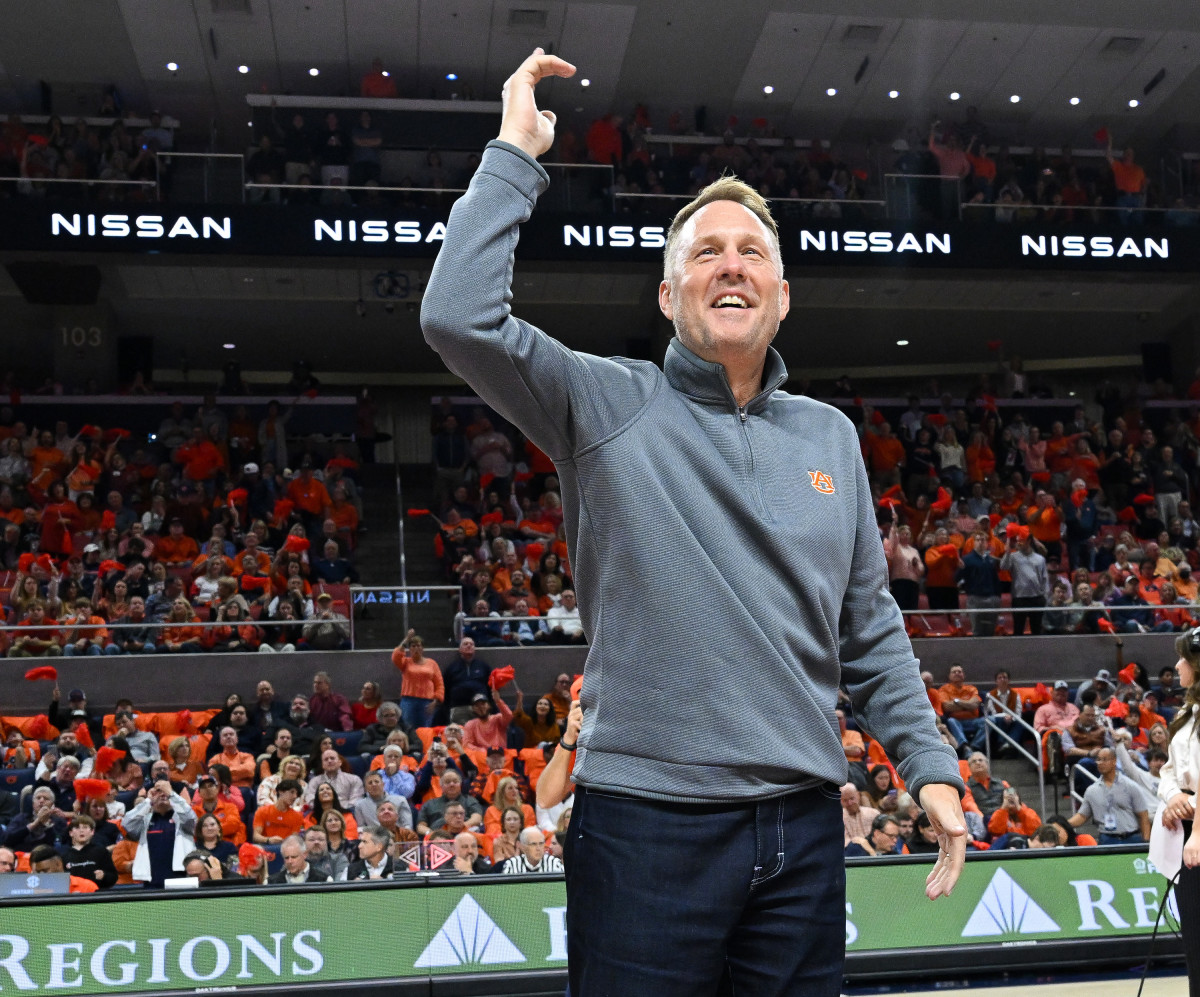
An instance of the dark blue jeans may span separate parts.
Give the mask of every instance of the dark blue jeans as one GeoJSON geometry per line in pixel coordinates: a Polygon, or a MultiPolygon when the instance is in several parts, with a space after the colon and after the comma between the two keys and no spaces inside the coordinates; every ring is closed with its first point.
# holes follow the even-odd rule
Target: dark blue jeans
{"type": "Polygon", "coordinates": [[[676,804],[577,789],[565,850],[570,993],[575,997],[708,997],[733,994],[760,997],[838,997],[842,985],[845,937],[845,877],[842,818],[838,787],[826,785],[755,803],[699,805],[676,804]]]}

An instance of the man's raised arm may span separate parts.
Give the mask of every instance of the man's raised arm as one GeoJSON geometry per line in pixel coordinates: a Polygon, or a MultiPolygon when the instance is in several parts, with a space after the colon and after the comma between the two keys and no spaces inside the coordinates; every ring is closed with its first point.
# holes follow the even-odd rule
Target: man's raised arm
{"type": "Polygon", "coordinates": [[[497,139],[489,144],[467,192],[452,209],[446,234],[422,301],[421,323],[425,339],[440,355],[449,369],[462,377],[494,409],[519,428],[554,460],[566,459],[590,443],[610,435],[638,411],[649,389],[648,378],[635,376],[627,366],[574,352],[529,324],[511,316],[511,284],[519,224],[527,220],[550,179],[535,159],[549,150],[554,138],[554,113],[536,108],[534,89],[539,80],[552,76],[569,77],[576,71],[572,65],[537,49],[505,83],[502,125],[497,139]]]}

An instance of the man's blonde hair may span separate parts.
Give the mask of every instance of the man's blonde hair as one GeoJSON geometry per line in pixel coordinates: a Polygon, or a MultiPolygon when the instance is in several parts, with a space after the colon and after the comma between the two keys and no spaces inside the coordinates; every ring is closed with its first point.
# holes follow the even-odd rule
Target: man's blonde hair
{"type": "Polygon", "coordinates": [[[679,240],[682,229],[693,215],[707,205],[716,201],[731,201],[742,205],[763,223],[769,233],[776,264],[782,277],[782,262],[778,228],[767,202],[754,188],[731,174],[721,177],[706,187],[690,202],[678,211],[673,220],[667,234],[664,250],[664,279],[671,281],[679,251],[679,240]]]}

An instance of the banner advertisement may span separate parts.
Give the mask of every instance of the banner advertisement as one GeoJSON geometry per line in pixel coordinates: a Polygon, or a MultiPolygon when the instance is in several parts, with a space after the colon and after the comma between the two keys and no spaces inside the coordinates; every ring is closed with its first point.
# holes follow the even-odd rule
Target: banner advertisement
{"type": "MultiPolygon", "coordinates": [[[[165,204],[111,204],[14,198],[0,203],[0,251],[151,254],[262,255],[433,260],[445,239],[448,211],[418,207],[332,208],[308,204],[248,204],[185,206],[165,204]]],[[[985,220],[917,224],[883,219],[799,219],[783,216],[779,225],[783,259],[788,266],[918,269],[998,269],[1142,272],[1194,271],[1200,268],[1200,228],[1160,225],[1003,223],[985,220]]],[[[519,259],[660,264],[671,214],[657,211],[639,215],[540,211],[521,227],[519,259]]]]}
{"type": "MultiPolygon", "coordinates": [[[[93,994],[155,990],[208,990],[250,986],[296,987],[338,981],[398,980],[458,974],[563,969],[567,959],[565,886],[561,879],[513,882],[459,879],[431,884],[341,889],[313,888],[304,895],[267,889],[253,895],[227,896],[207,892],[149,900],[130,893],[101,902],[53,903],[12,908],[0,927],[0,992],[31,994],[58,992],[93,994]]],[[[922,891],[929,864],[854,865],[847,869],[847,951],[851,953],[937,947],[1035,945],[1040,942],[1145,935],[1152,931],[1166,883],[1140,852],[969,862],[953,895],[930,904],[922,891]]]]}

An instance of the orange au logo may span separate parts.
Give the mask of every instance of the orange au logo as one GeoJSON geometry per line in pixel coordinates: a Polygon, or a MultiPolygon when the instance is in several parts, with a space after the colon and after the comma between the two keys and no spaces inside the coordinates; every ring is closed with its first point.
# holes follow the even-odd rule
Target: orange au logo
{"type": "Polygon", "coordinates": [[[809,470],[811,485],[819,492],[826,494],[833,494],[835,490],[832,478],[825,472],[809,470]]]}

